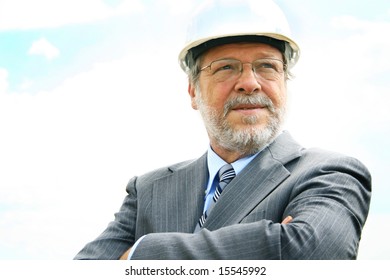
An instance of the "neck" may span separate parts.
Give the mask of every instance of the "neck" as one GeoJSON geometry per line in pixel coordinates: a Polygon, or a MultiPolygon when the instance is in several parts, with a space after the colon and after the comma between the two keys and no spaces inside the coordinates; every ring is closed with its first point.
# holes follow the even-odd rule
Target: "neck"
{"type": "Polygon", "coordinates": [[[218,145],[212,144],[211,143],[211,147],[216,154],[227,163],[232,163],[238,160],[247,156],[252,155],[249,153],[247,153],[239,151],[231,151],[224,148],[218,145]]]}

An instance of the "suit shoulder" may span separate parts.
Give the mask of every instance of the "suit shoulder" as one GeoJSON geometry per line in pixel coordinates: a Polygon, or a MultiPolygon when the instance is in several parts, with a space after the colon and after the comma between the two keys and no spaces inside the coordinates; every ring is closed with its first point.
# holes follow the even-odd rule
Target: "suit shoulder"
{"type": "Polygon", "coordinates": [[[342,153],[331,151],[326,150],[319,148],[310,148],[308,149],[303,149],[300,161],[305,162],[305,164],[313,167],[326,166],[340,168],[343,170],[352,169],[360,172],[367,175],[368,177],[370,173],[367,168],[360,160],[356,158],[342,153]]]}
{"type": "Polygon", "coordinates": [[[157,179],[169,175],[175,171],[179,169],[185,168],[197,160],[187,160],[185,161],[184,161],[173,164],[158,168],[143,174],[139,176],[137,176],[137,180],[140,181],[148,181],[157,179]]]}
{"type": "Polygon", "coordinates": [[[322,162],[328,160],[332,161],[336,160],[341,161],[345,160],[348,161],[355,161],[359,162],[359,160],[351,156],[338,152],[327,150],[320,148],[315,147],[311,148],[308,148],[302,149],[301,154],[302,152],[302,156],[312,160],[317,160],[322,162]]]}

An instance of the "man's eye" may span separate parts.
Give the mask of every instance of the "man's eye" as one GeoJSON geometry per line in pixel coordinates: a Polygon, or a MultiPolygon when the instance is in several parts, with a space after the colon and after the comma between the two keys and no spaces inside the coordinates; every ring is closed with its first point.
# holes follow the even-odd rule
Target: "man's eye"
{"type": "Polygon", "coordinates": [[[233,68],[235,67],[231,64],[223,64],[225,65],[220,65],[216,67],[215,72],[222,71],[226,71],[235,69],[233,68]]]}
{"type": "Polygon", "coordinates": [[[262,63],[256,66],[257,69],[275,69],[276,71],[276,68],[274,64],[270,63],[262,63]]]}

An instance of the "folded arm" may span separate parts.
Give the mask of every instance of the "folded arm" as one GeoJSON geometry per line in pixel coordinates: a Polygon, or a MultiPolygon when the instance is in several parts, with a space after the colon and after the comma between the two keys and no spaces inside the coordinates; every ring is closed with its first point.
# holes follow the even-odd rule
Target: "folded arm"
{"type": "Polygon", "coordinates": [[[183,233],[152,233],[147,235],[134,252],[132,259],[356,259],[362,229],[367,216],[370,198],[371,184],[369,172],[357,161],[352,159],[344,159],[336,164],[335,161],[325,162],[320,166],[312,166],[304,173],[294,178],[294,185],[290,195],[291,199],[284,211],[284,216],[289,215],[294,219],[286,223],[281,223],[265,219],[254,222],[231,225],[212,231],[204,229],[195,234],[183,233]]]}
{"type": "MultiPolygon", "coordinates": [[[[371,190],[371,182],[369,173],[358,161],[342,158],[323,163],[308,168],[306,172],[299,174],[292,172],[289,178],[289,186],[283,184],[278,187],[282,190],[287,189],[288,203],[284,206],[278,222],[275,218],[263,218],[259,220],[231,225],[212,231],[204,229],[195,234],[189,233],[148,233],[133,252],[132,259],[352,259],[356,258],[361,232],[367,216],[371,190]],[[283,217],[292,216],[288,219],[283,221],[283,217]]],[[[130,247],[134,244],[136,233],[136,224],[143,221],[137,221],[137,188],[136,179],[132,179],[129,184],[128,190],[129,194],[116,217],[103,234],[89,244],[77,255],[75,259],[113,259],[126,258],[130,247]]],[[[268,202],[274,205],[279,207],[279,200],[268,202]]],[[[272,199],[272,194],[265,199],[272,199]]],[[[265,213],[269,206],[264,206],[265,213]]],[[[268,204],[263,202],[259,207],[268,204]]]]}

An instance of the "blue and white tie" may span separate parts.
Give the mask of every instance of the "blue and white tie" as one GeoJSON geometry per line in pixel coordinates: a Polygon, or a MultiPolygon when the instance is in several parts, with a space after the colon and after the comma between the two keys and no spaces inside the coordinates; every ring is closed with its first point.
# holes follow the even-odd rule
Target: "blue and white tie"
{"type": "Polygon", "coordinates": [[[196,228],[195,231],[196,232],[202,228],[202,227],[205,222],[208,215],[211,211],[215,205],[215,204],[219,198],[223,190],[231,181],[236,175],[234,170],[232,166],[229,164],[225,164],[227,165],[222,166],[218,173],[219,183],[216,187],[213,198],[209,206],[204,212],[202,216],[201,216],[199,220],[196,228]]]}

